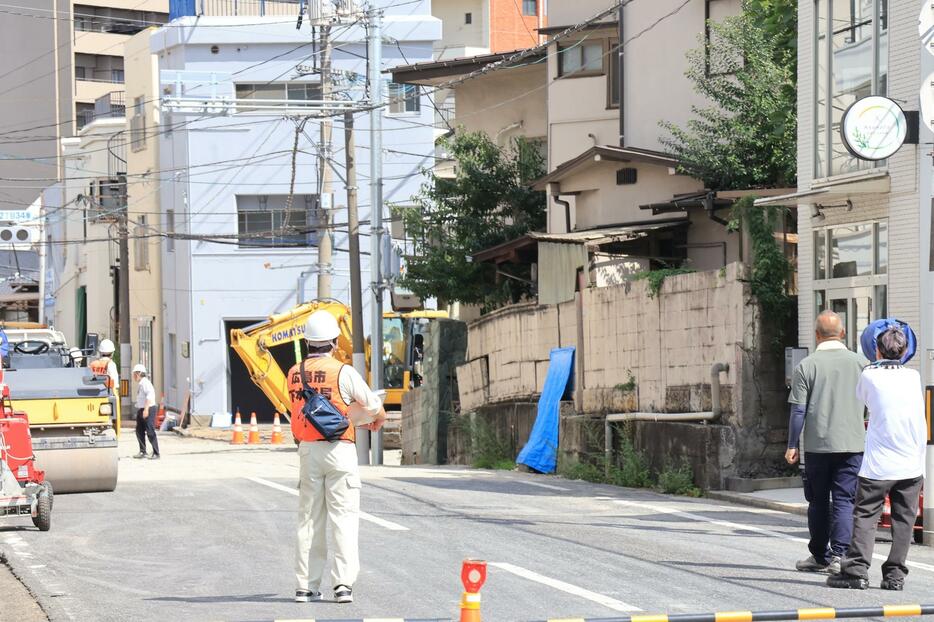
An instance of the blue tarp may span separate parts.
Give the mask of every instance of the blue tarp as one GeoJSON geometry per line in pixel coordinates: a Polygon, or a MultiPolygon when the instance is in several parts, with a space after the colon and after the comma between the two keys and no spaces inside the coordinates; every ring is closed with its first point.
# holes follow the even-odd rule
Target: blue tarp
{"type": "Polygon", "coordinates": [[[169,19],[170,21],[180,17],[196,15],[196,4],[195,0],[170,0],[169,5],[169,19]]]}
{"type": "Polygon", "coordinates": [[[890,327],[899,327],[905,334],[907,338],[907,350],[901,361],[904,364],[914,356],[917,348],[917,339],[915,334],[907,323],[894,318],[877,319],[865,328],[860,338],[860,345],[864,355],[873,363],[876,359],[876,341],[879,335],[890,327]]]}
{"type": "Polygon", "coordinates": [[[516,461],[542,473],[552,473],[556,470],[557,458],[560,402],[567,388],[573,368],[575,347],[551,349],[550,362],[542,394],[538,403],[536,419],[528,441],[516,461]]]}

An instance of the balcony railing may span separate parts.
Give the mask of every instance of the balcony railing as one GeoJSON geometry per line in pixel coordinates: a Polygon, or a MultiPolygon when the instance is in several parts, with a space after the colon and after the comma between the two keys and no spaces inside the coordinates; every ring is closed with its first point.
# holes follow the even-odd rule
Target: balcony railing
{"type": "Polygon", "coordinates": [[[104,18],[95,19],[91,18],[83,18],[75,17],[75,31],[130,35],[136,34],[147,28],[150,24],[141,20],[115,20],[104,18]]]}
{"type": "MultiPolygon", "coordinates": [[[[301,0],[173,0],[170,5],[170,19],[185,16],[297,16],[303,4],[301,0]]],[[[359,9],[359,0],[307,0],[305,14],[311,20],[323,19],[335,13],[342,14],[349,14],[359,9]]]]}
{"type": "Polygon", "coordinates": [[[79,110],[76,115],[76,119],[78,130],[97,119],[102,118],[120,118],[125,116],[126,109],[125,102],[125,91],[114,91],[95,99],[94,110],[79,110]]]}
{"type": "Polygon", "coordinates": [[[94,113],[96,118],[115,118],[124,117],[126,108],[125,101],[125,91],[113,91],[96,99],[94,106],[94,113]]]}
{"type": "Polygon", "coordinates": [[[299,1],[285,0],[196,0],[196,5],[200,15],[209,16],[297,16],[301,5],[299,1]]]}
{"type": "Polygon", "coordinates": [[[93,78],[85,77],[79,74],[75,77],[77,81],[112,84],[124,84],[125,78],[123,70],[112,70],[120,72],[116,75],[112,73],[110,78],[93,78]]]}

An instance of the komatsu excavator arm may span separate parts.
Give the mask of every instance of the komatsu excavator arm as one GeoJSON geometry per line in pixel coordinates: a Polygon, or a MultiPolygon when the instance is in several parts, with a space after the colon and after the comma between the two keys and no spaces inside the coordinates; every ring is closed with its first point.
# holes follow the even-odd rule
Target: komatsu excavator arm
{"type": "Polygon", "coordinates": [[[348,364],[352,364],[351,310],[341,302],[332,300],[322,300],[302,304],[284,313],[273,315],[264,321],[242,329],[231,329],[231,346],[245,364],[253,381],[263,392],[279,413],[288,417],[290,410],[287,370],[283,370],[272,355],[270,348],[304,339],[305,325],[310,315],[318,310],[325,310],[335,316],[341,331],[334,357],[348,364]]]}

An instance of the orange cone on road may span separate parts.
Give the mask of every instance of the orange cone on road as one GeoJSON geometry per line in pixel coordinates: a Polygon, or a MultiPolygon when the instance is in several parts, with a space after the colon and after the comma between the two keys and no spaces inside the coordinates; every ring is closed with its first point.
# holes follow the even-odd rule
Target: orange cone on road
{"type": "Polygon", "coordinates": [[[244,434],[242,425],[241,416],[239,410],[236,410],[235,421],[233,429],[233,435],[231,440],[231,444],[244,444],[245,442],[244,434]]]}
{"type": "Polygon", "coordinates": [[[481,602],[480,589],[485,582],[487,565],[485,561],[468,559],[463,562],[461,577],[465,589],[460,605],[460,622],[481,622],[480,606],[481,602]]]}
{"type": "Polygon", "coordinates": [[[274,415],[274,420],[271,438],[270,443],[275,445],[283,443],[283,438],[282,431],[280,423],[279,413],[277,411],[274,415]]]}
{"type": "Polygon", "coordinates": [[[163,422],[165,418],[166,411],[165,410],[165,397],[162,393],[157,414],[156,423],[156,428],[161,428],[163,422]]]}
{"type": "Polygon", "coordinates": [[[261,440],[259,431],[255,411],[251,415],[250,429],[248,437],[247,444],[260,444],[261,440]]]}

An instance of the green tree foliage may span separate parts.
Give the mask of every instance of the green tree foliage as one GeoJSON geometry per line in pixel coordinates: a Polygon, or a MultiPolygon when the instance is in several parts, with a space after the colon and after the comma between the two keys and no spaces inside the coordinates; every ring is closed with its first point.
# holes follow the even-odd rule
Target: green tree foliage
{"type": "Polygon", "coordinates": [[[688,53],[688,77],[712,106],[693,108],[694,117],[683,128],[667,122],[661,123],[672,135],[664,141],[671,153],[682,161],[681,172],[702,180],[713,190],[792,186],[796,180],[796,3],[790,0],[747,0],[741,15],[710,23],[709,43],[688,53]]]}
{"type": "Polygon", "coordinates": [[[469,261],[472,254],[544,227],[546,208],[544,193],[531,190],[526,184],[544,173],[544,162],[537,150],[525,140],[516,140],[508,149],[500,148],[484,133],[458,132],[445,144],[455,163],[455,178],[438,177],[433,170],[426,170],[427,180],[414,198],[418,208],[396,209],[415,244],[413,256],[407,258],[406,272],[401,284],[422,298],[436,297],[443,301],[476,304],[491,308],[519,300],[530,292],[531,265],[511,265],[499,268],[511,276],[497,276],[494,266],[469,261]]]}

